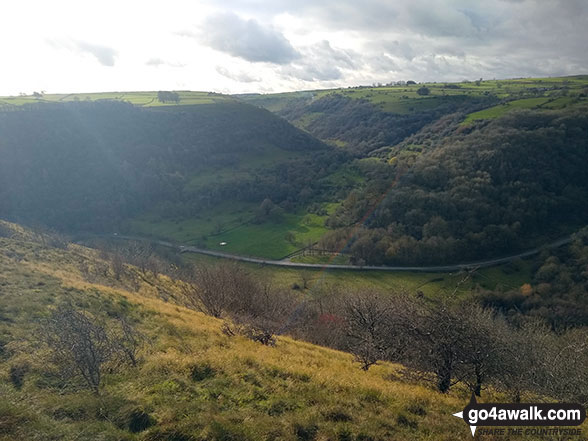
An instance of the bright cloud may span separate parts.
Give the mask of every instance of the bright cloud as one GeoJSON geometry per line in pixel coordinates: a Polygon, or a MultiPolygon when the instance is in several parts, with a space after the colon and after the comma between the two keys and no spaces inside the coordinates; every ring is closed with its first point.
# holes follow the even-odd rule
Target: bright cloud
{"type": "Polygon", "coordinates": [[[227,93],[276,91],[344,86],[412,79],[418,81],[456,81],[464,79],[577,74],[588,72],[587,26],[588,4],[585,0],[486,0],[440,0],[433,2],[422,0],[327,0],[319,2],[311,0],[171,0],[165,2],[130,0],[126,1],[20,0],[0,4],[0,12],[5,19],[0,30],[3,70],[0,95],[39,90],[63,92],[178,89],[209,90],[227,93]]]}

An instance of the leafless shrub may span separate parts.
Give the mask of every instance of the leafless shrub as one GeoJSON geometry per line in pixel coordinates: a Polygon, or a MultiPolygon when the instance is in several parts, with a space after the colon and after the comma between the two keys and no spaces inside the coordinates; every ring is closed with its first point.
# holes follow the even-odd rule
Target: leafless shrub
{"type": "Polygon", "coordinates": [[[190,285],[186,285],[184,291],[184,297],[188,306],[212,316],[218,318],[227,313],[239,310],[246,299],[250,299],[257,289],[256,283],[243,268],[233,263],[224,262],[217,265],[209,265],[203,264],[185,271],[182,278],[191,281],[190,285]]]}
{"type": "Polygon", "coordinates": [[[43,328],[42,336],[52,352],[53,360],[60,368],[63,376],[71,378],[81,376],[89,388],[98,393],[102,377],[103,368],[106,363],[112,360],[114,355],[112,345],[103,324],[87,314],[76,311],[71,305],[61,306],[53,312],[43,328]]]}
{"type": "Polygon", "coordinates": [[[588,404],[588,380],[586,376],[586,367],[588,363],[588,331],[584,329],[573,329],[557,334],[543,323],[534,321],[525,324],[520,328],[507,333],[503,337],[503,343],[506,353],[504,368],[497,380],[497,384],[502,386],[513,395],[514,400],[520,400],[522,391],[531,391],[539,394],[572,402],[578,402],[584,405],[588,404]]]}
{"type": "Polygon", "coordinates": [[[139,351],[147,340],[148,339],[131,324],[126,316],[122,315],[117,318],[120,329],[115,331],[111,339],[115,351],[130,363],[134,367],[136,367],[138,363],[138,355],[139,351]]]}
{"type": "Polygon", "coordinates": [[[109,257],[110,257],[111,268],[115,278],[120,281],[125,269],[124,260],[121,254],[117,252],[113,252],[109,257]]]}
{"type": "Polygon", "coordinates": [[[259,283],[255,288],[247,293],[232,304],[233,308],[227,313],[228,317],[224,324],[225,334],[230,335],[241,334],[252,340],[268,346],[274,346],[276,341],[275,336],[281,333],[291,318],[296,305],[295,298],[287,291],[272,289],[271,285],[259,283]]]}
{"type": "Polygon", "coordinates": [[[391,305],[374,294],[370,294],[354,296],[347,300],[345,310],[345,315],[349,348],[354,355],[357,362],[361,363],[361,368],[366,371],[380,360],[387,359],[391,346],[388,340],[390,333],[390,320],[389,316],[391,305]]]}
{"type": "Polygon", "coordinates": [[[232,337],[238,335],[244,336],[252,340],[267,346],[275,346],[276,340],[274,333],[271,329],[261,326],[248,323],[242,319],[240,320],[236,320],[226,319],[222,326],[222,332],[226,335],[232,337]]]}
{"type": "Polygon", "coordinates": [[[70,379],[81,377],[89,388],[98,394],[104,370],[107,366],[114,369],[126,361],[136,365],[137,361],[136,353],[140,343],[139,335],[124,318],[120,320],[120,331],[114,331],[102,320],[87,313],[78,311],[71,304],[64,304],[53,311],[47,321],[42,326],[40,335],[51,351],[51,358],[53,362],[59,369],[62,376],[70,379]]]}
{"type": "Polygon", "coordinates": [[[34,223],[36,224],[30,226],[31,231],[34,235],[36,241],[46,247],[56,248],[61,249],[67,249],[70,242],[70,239],[64,234],[55,230],[49,228],[39,223],[34,223]]]}
{"type": "Polygon", "coordinates": [[[12,384],[13,384],[15,388],[20,389],[23,385],[25,376],[29,371],[31,367],[29,363],[25,361],[21,361],[10,366],[9,375],[10,380],[12,384]]]}
{"type": "Polygon", "coordinates": [[[246,272],[243,267],[232,263],[222,263],[217,265],[200,265],[188,273],[184,278],[190,280],[190,284],[185,285],[184,292],[185,301],[188,306],[218,318],[223,316],[226,320],[223,329],[227,335],[233,335],[240,334],[266,345],[274,345],[276,336],[284,326],[295,306],[295,299],[288,291],[273,289],[269,283],[256,279],[246,272]]]}

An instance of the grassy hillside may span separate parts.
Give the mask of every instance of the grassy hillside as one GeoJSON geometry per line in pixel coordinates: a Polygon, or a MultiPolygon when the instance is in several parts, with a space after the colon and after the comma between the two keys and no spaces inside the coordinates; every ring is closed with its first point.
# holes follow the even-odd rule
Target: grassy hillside
{"type": "MultiPolygon", "coordinates": [[[[0,239],[0,273],[2,305],[0,312],[0,388],[3,399],[0,405],[0,439],[8,441],[25,439],[132,440],[357,440],[450,440],[469,436],[468,427],[450,414],[462,409],[468,400],[468,393],[458,389],[448,394],[440,394],[422,384],[408,382],[399,375],[399,366],[383,363],[365,372],[358,369],[350,355],[282,337],[278,339],[276,347],[266,347],[240,337],[228,337],[221,332],[221,322],[180,306],[180,284],[165,276],[146,273],[129,266],[118,280],[114,278],[111,267],[92,250],[77,246],[53,248],[25,230],[3,224],[4,237],[0,239]],[[63,384],[56,375],[36,334],[39,325],[51,310],[66,300],[93,314],[113,315],[122,311],[131,316],[148,342],[141,351],[139,364],[107,375],[99,395],[94,395],[74,383],[63,384]],[[28,366],[19,387],[14,386],[14,366],[28,366]]],[[[486,395],[487,400],[498,397],[486,395]]]]}
{"type": "MultiPolygon", "coordinates": [[[[585,106],[587,102],[588,75],[547,78],[530,78],[495,80],[471,81],[456,83],[429,83],[388,85],[376,87],[363,87],[261,95],[239,95],[238,99],[266,108],[271,111],[281,113],[288,107],[298,102],[308,104],[333,94],[338,94],[356,100],[365,100],[373,104],[379,109],[387,113],[398,114],[417,113],[435,108],[449,102],[465,102],[478,98],[487,98],[490,104],[493,97],[504,102],[504,110],[511,108],[528,108],[538,106],[552,108],[568,106],[585,106]],[[427,94],[422,95],[417,92],[422,87],[429,89],[427,94]],[[534,101],[527,101],[532,97],[534,101]]],[[[300,121],[294,120],[302,127],[307,126],[307,117],[301,117],[300,121]]],[[[473,116],[468,116],[468,120],[482,119],[485,114],[477,114],[473,116]]],[[[496,115],[495,111],[488,113],[489,117],[496,115]]]]}
{"type": "Polygon", "coordinates": [[[588,75],[566,77],[468,81],[459,83],[390,84],[376,87],[358,87],[300,92],[259,95],[254,94],[237,96],[240,100],[265,108],[282,116],[298,127],[333,145],[366,154],[378,148],[394,145],[420,130],[426,125],[446,115],[458,113],[462,123],[467,124],[477,121],[496,118],[516,109],[588,109],[588,75]]]}

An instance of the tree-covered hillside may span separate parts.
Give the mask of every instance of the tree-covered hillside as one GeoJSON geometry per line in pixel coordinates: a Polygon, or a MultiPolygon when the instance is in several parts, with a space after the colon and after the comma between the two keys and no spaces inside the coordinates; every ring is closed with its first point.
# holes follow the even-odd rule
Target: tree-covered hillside
{"type": "Polygon", "coordinates": [[[0,213],[5,217],[39,222],[61,229],[83,229],[102,230],[115,227],[120,221],[140,213],[155,211],[165,216],[178,215],[188,216],[218,203],[225,198],[250,200],[258,204],[266,197],[272,197],[279,202],[298,192],[307,185],[318,162],[317,157],[329,151],[323,144],[267,111],[239,103],[228,103],[142,109],[126,103],[104,101],[55,104],[37,104],[0,112],[0,213]],[[256,164],[258,173],[248,173],[237,183],[230,181],[220,186],[214,182],[215,171],[237,171],[242,164],[256,164]],[[192,185],[200,176],[205,178],[197,185],[192,185]]]}
{"type": "MultiPolygon", "coordinates": [[[[588,213],[585,201],[588,194],[588,181],[584,166],[588,161],[588,116],[582,112],[526,112],[511,114],[499,119],[469,127],[458,127],[434,147],[406,143],[403,149],[382,150],[377,153],[382,160],[367,164],[368,185],[349,196],[327,222],[334,228],[347,228],[357,224],[369,209],[373,211],[357,233],[349,251],[358,260],[370,263],[411,263],[454,262],[503,255],[536,245],[565,232],[565,228],[583,225],[588,219],[588,213]]],[[[337,233],[333,233],[322,242],[335,250],[338,246],[337,233]]],[[[437,131],[431,130],[429,136],[434,137],[437,131]]]]}
{"type": "Polygon", "coordinates": [[[417,264],[459,262],[511,254],[572,231],[588,222],[585,200],[588,187],[584,170],[588,153],[587,133],[588,83],[586,75],[562,78],[502,80],[454,83],[404,84],[264,96],[243,96],[243,100],[269,108],[320,139],[350,153],[355,159],[348,168],[362,177],[325,222],[332,230],[321,239],[320,248],[351,254],[351,262],[362,264],[417,264]]]}

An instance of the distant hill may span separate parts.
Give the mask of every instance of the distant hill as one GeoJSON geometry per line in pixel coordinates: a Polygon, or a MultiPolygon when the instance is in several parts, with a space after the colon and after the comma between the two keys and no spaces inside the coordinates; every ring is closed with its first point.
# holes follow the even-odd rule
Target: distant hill
{"type": "Polygon", "coordinates": [[[367,155],[372,149],[393,145],[443,116],[454,113],[460,114],[462,119],[469,122],[495,118],[515,109],[539,109],[588,108],[588,75],[578,75],[558,78],[531,78],[504,80],[491,80],[454,83],[393,83],[376,87],[363,86],[338,89],[272,94],[236,95],[240,100],[265,108],[284,117],[297,126],[308,131],[320,139],[367,155]]]}
{"type": "Polygon", "coordinates": [[[160,102],[157,92],[142,92],[11,97],[0,99],[0,212],[2,216],[23,222],[44,224],[64,231],[131,232],[240,254],[282,259],[312,245],[356,264],[448,264],[468,260],[499,257],[537,246],[578,229],[588,222],[585,200],[588,188],[583,167],[587,160],[588,76],[554,78],[498,80],[451,83],[405,84],[276,94],[228,96],[202,92],[167,92],[175,101],[160,102]]]}
{"type": "MultiPolygon", "coordinates": [[[[328,150],[325,145],[265,110],[229,100],[222,103],[187,106],[172,106],[143,109],[124,102],[110,101],[32,104],[0,111],[0,213],[3,217],[39,222],[64,230],[81,229],[101,230],[114,228],[123,220],[138,214],[160,210],[169,215],[175,212],[184,215],[206,209],[226,198],[250,199],[259,204],[266,197],[271,197],[276,191],[275,174],[255,178],[250,171],[259,169],[261,173],[288,161],[328,150]],[[238,169],[243,163],[246,172],[238,184],[230,182],[218,186],[214,181],[215,171],[238,169]],[[199,176],[203,177],[197,186],[192,183],[199,176]]],[[[292,188],[305,184],[291,182],[292,188]]]]}
{"type": "Polygon", "coordinates": [[[304,130],[356,158],[345,174],[361,176],[356,186],[330,215],[327,224],[332,230],[321,239],[320,248],[350,253],[352,262],[377,264],[444,263],[501,255],[533,246],[588,223],[585,200],[588,188],[583,168],[588,160],[588,75],[557,78],[501,80],[451,83],[401,84],[307,92],[244,96],[239,99],[270,109],[304,130]]]}

